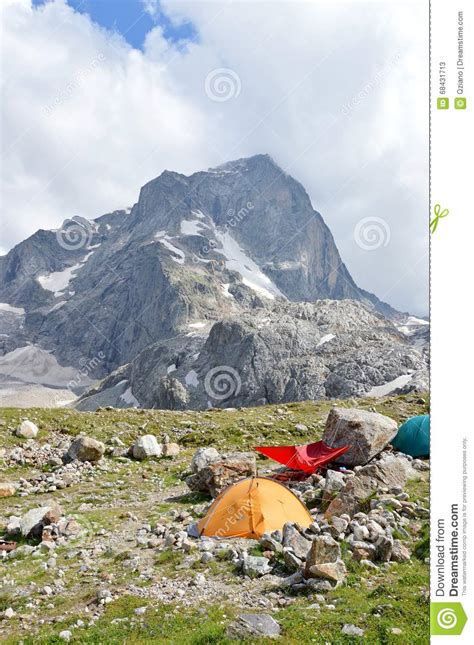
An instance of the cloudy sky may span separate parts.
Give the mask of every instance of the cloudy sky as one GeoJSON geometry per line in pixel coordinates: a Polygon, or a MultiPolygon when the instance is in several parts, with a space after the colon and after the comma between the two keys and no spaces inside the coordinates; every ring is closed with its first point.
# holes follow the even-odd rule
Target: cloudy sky
{"type": "Polygon", "coordinates": [[[265,152],[306,187],[315,206],[331,229],[343,259],[358,284],[399,309],[426,316],[428,308],[428,119],[427,28],[428,2],[284,1],[117,0],[2,0],[2,232],[0,252],[5,252],[39,228],[53,228],[74,214],[91,218],[135,203],[140,186],[167,168],[187,174],[240,157],[265,152]]]}

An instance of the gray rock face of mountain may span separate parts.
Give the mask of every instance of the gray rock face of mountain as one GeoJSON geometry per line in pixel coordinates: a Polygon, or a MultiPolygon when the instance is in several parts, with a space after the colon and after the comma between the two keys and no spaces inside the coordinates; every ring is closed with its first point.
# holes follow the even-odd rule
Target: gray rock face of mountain
{"type": "Polygon", "coordinates": [[[315,303],[281,303],[256,308],[251,312],[215,323],[207,336],[181,337],[149,347],[116,376],[112,375],[93,393],[85,395],[77,406],[81,409],[94,409],[109,400],[111,390],[118,382],[131,390],[138,406],[172,409],[218,407],[234,407],[282,402],[365,396],[373,389],[395,381],[405,377],[407,384],[413,376],[427,375],[426,357],[388,321],[362,303],[351,300],[336,301],[322,300],[315,303]],[[179,391],[179,395],[165,396],[167,386],[172,391],[179,391]]]}
{"type": "MultiPolygon", "coordinates": [[[[185,397],[172,375],[161,370],[169,354],[182,353],[181,364],[190,363],[186,352],[199,352],[202,346],[225,365],[252,355],[256,375],[271,360],[285,360],[286,353],[299,352],[302,367],[292,366],[294,374],[288,383],[283,377],[264,385],[259,376],[251,387],[251,400],[290,400],[292,396],[343,396],[360,377],[355,367],[335,365],[333,376],[322,379],[323,368],[315,355],[304,369],[313,347],[305,337],[304,319],[289,322],[294,313],[287,313],[288,301],[305,303],[321,299],[360,301],[395,322],[406,318],[355,284],[340,257],[333,238],[321,215],[314,210],[305,189],[276,165],[267,155],[259,155],[188,176],[166,171],[141,189],[138,201],[130,210],[115,211],[91,221],[78,217],[65,221],[59,231],[39,231],[0,258],[0,374],[10,374],[9,367],[19,349],[23,357],[33,353],[21,349],[31,345],[43,352],[45,365],[34,366],[37,373],[49,370],[49,353],[57,362],[54,383],[60,387],[57,372],[70,376],[71,370],[87,371],[86,378],[74,378],[74,391],[79,392],[91,381],[109,376],[123,404],[130,396],[116,376],[150,359],[161,368],[143,385],[138,374],[130,376],[140,402],[166,406],[185,397]],[[274,339],[251,330],[255,312],[268,311],[274,339]],[[267,342],[275,343],[281,354],[268,350],[267,342]],[[303,333],[301,342],[291,335],[303,333]],[[222,349],[228,339],[231,349],[222,349]],[[244,344],[238,351],[239,336],[244,344]],[[223,360],[230,350],[231,359],[223,360]]],[[[187,398],[181,405],[201,405],[203,399],[186,382],[187,398]]],[[[354,349],[354,360],[379,360],[377,356],[368,357],[362,340],[354,349]]],[[[239,402],[248,396],[244,387],[239,402]]],[[[424,339],[417,336],[421,350],[424,339]]],[[[304,303],[295,309],[305,311],[304,303]]]]}

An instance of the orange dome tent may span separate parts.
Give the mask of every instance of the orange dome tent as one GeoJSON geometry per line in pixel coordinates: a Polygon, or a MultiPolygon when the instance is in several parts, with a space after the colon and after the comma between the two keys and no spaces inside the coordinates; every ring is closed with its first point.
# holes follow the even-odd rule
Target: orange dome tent
{"type": "Polygon", "coordinates": [[[279,529],[281,530],[286,522],[295,522],[304,527],[308,527],[313,521],[309,512],[302,502],[287,488],[278,482],[270,479],[259,477],[255,477],[242,480],[228,487],[218,496],[209,509],[206,515],[197,525],[199,535],[219,537],[232,537],[259,538],[265,533],[279,529]]]}

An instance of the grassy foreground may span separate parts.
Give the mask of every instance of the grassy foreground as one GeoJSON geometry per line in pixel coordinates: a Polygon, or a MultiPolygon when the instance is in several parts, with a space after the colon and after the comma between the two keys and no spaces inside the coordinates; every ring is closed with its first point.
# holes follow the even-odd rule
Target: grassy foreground
{"type": "MultiPolygon", "coordinates": [[[[71,628],[71,642],[104,644],[131,643],[230,643],[225,634],[228,623],[241,611],[238,600],[243,585],[255,596],[255,602],[272,594],[273,589],[263,578],[248,585],[227,561],[186,566],[183,553],[145,548],[134,540],[142,523],[155,524],[173,512],[193,511],[195,504],[206,500],[188,492],[182,478],[189,469],[190,458],[197,447],[213,445],[220,450],[246,450],[263,443],[295,443],[319,440],[332,402],[276,405],[227,411],[181,412],[130,410],[103,410],[88,414],[66,409],[4,409],[0,411],[0,449],[10,449],[25,442],[11,433],[24,417],[36,423],[40,430],[37,440],[40,444],[66,442],[79,433],[107,442],[116,436],[128,446],[142,433],[167,434],[183,448],[177,459],[140,462],[106,457],[107,467],[64,490],[0,499],[0,531],[10,515],[19,515],[53,498],[87,530],[67,546],[56,548],[54,568],[44,566],[49,557],[21,557],[0,562],[0,613],[11,606],[16,616],[0,621],[0,641],[7,643],[63,643],[58,633],[71,628]],[[191,579],[198,572],[203,572],[210,584],[222,585],[212,602],[163,602],[152,590],[164,578],[174,580],[191,579]],[[113,591],[113,599],[89,626],[91,610],[102,582],[113,591]],[[57,581],[61,570],[61,590],[46,596],[42,590],[57,581]],[[130,566],[138,557],[139,565],[130,566]]],[[[345,585],[325,594],[323,603],[317,594],[292,595],[270,612],[283,627],[282,643],[429,643],[428,565],[424,561],[426,553],[421,547],[417,558],[376,571],[367,569],[352,560],[348,562],[350,574],[345,585]],[[340,633],[347,622],[365,629],[363,639],[340,633]]],[[[336,403],[381,412],[399,421],[427,411],[426,396],[408,395],[375,400],[363,399],[336,403]]],[[[0,455],[0,481],[12,481],[48,472],[48,465],[39,469],[27,464],[5,465],[0,455]]],[[[428,493],[427,477],[408,486],[411,501],[426,500],[428,493]]],[[[262,458],[258,462],[263,470],[271,464],[262,458]]],[[[420,526],[420,541],[428,526],[420,526]]],[[[255,610],[265,612],[265,608],[256,605],[255,610]]]]}

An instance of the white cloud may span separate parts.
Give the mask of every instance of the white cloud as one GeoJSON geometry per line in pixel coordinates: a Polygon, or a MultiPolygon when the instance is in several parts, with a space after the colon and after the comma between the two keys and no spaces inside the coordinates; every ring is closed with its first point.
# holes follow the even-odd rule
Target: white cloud
{"type": "MultiPolygon", "coordinates": [[[[118,36],[106,32],[59,0],[34,11],[27,0],[3,6],[4,60],[8,60],[2,131],[4,151],[4,237],[6,249],[40,227],[52,227],[75,214],[91,217],[135,202],[140,186],[166,168],[188,173],[234,158],[268,151],[282,167],[302,182],[331,229],[346,264],[358,283],[401,309],[426,314],[428,282],[427,233],[427,32],[418,28],[427,21],[427,3],[296,2],[228,3],[163,1],[161,6],[178,24],[191,20],[200,36],[184,50],[169,45],[158,26],[148,34],[143,53],[132,49],[118,36]],[[390,245],[366,252],[355,244],[353,230],[363,217],[382,217],[392,229],[390,245]],[[242,82],[239,95],[226,102],[211,101],[205,91],[205,77],[216,68],[232,69],[242,82]]],[[[157,3],[147,2],[152,12],[157,3]]]]}

